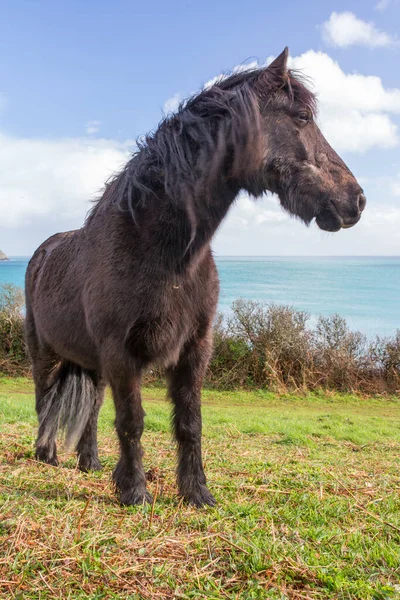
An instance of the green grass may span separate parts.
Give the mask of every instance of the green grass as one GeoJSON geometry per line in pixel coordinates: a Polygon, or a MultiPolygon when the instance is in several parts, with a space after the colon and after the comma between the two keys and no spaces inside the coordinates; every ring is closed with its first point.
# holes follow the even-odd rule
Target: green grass
{"type": "Polygon", "coordinates": [[[143,389],[147,429],[143,437],[145,470],[149,472],[149,490],[157,497],[153,507],[125,508],[118,505],[109,477],[118,455],[113,425],[114,413],[108,397],[100,417],[100,444],[103,472],[88,475],[78,472],[74,455],[60,455],[62,463],[57,469],[32,460],[36,425],[32,382],[22,379],[0,379],[0,598],[148,599],[167,598],[307,599],[375,599],[400,598],[400,398],[363,398],[347,395],[278,396],[265,391],[224,393],[207,390],[203,396],[204,438],[203,449],[209,486],[218,501],[217,507],[199,510],[183,505],[176,496],[174,447],[169,431],[169,408],[163,388],[143,389]]]}

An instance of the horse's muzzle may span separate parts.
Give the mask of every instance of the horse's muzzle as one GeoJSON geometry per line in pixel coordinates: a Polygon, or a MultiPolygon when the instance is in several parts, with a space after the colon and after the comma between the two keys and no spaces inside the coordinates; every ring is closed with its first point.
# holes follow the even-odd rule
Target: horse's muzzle
{"type": "Polygon", "coordinates": [[[347,229],[352,227],[359,222],[362,212],[366,205],[366,199],[364,194],[360,193],[357,197],[355,204],[352,204],[351,209],[344,209],[341,204],[338,206],[334,201],[330,201],[316,217],[317,224],[320,229],[331,232],[336,232],[342,229],[347,229]]]}

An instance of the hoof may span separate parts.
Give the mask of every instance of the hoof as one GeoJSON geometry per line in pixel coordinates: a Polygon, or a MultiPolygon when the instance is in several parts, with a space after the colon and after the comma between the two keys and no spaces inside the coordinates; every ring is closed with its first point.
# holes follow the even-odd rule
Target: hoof
{"type": "Polygon", "coordinates": [[[147,503],[152,505],[153,499],[150,493],[145,490],[130,490],[125,492],[120,491],[120,503],[125,506],[130,506],[143,505],[147,503]]]}
{"type": "Polygon", "coordinates": [[[103,468],[98,458],[90,457],[84,457],[80,456],[78,462],[78,467],[80,471],[84,472],[97,471],[101,471],[103,468]]]}
{"type": "Polygon", "coordinates": [[[35,457],[38,461],[54,466],[58,466],[59,464],[57,457],[53,452],[49,451],[49,449],[47,448],[41,447],[36,449],[35,457]]]}
{"type": "Polygon", "coordinates": [[[143,505],[147,503],[152,503],[153,499],[150,493],[146,489],[144,471],[138,470],[135,475],[127,472],[123,461],[120,459],[115,468],[112,476],[116,490],[119,494],[120,504],[128,506],[143,505]]]}
{"type": "Polygon", "coordinates": [[[199,488],[188,493],[181,494],[186,502],[195,507],[200,508],[204,506],[215,506],[216,502],[215,499],[206,486],[200,486],[199,488]]]}

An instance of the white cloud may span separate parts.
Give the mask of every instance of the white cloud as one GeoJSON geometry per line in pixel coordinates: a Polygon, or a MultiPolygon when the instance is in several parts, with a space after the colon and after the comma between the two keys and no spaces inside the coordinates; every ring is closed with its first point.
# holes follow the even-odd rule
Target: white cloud
{"type": "Polygon", "coordinates": [[[90,203],[96,196],[109,176],[124,165],[129,157],[128,148],[132,142],[120,143],[110,140],[85,138],[50,140],[16,138],[0,133],[0,210],[2,227],[17,227],[28,226],[39,217],[43,219],[58,219],[57,229],[62,228],[62,221],[72,217],[82,221],[90,203]]]}
{"type": "Polygon", "coordinates": [[[97,133],[100,129],[101,121],[95,120],[90,120],[92,121],[88,121],[86,125],[86,133],[90,135],[97,133]]]}
{"type": "Polygon", "coordinates": [[[163,108],[163,112],[167,115],[176,111],[178,108],[182,100],[181,93],[177,93],[165,101],[163,108]]]}
{"type": "Polygon", "coordinates": [[[375,9],[381,12],[382,12],[387,9],[389,5],[391,0],[381,0],[375,5],[375,9]]]}
{"type": "Polygon", "coordinates": [[[391,148],[397,146],[398,142],[397,127],[390,119],[387,115],[379,114],[363,114],[359,111],[355,110],[342,113],[344,114],[340,116],[336,114],[325,114],[325,122],[323,130],[333,147],[338,151],[345,151],[362,153],[374,147],[387,148],[391,148]]]}
{"type": "Polygon", "coordinates": [[[324,22],[322,26],[322,34],[324,39],[328,44],[339,47],[346,48],[352,45],[359,45],[371,47],[386,47],[398,44],[398,39],[385,32],[379,30],[373,22],[366,22],[356,17],[353,13],[347,11],[342,13],[332,12],[328,21],[324,22]]]}
{"type": "Polygon", "coordinates": [[[390,148],[396,146],[399,141],[396,124],[389,116],[400,114],[400,89],[386,89],[378,76],[368,76],[355,73],[345,73],[338,64],[326,53],[310,50],[299,56],[291,59],[290,66],[300,70],[312,81],[312,89],[317,92],[319,107],[319,118],[322,130],[334,148],[339,151],[364,152],[373,148],[390,148]]]}

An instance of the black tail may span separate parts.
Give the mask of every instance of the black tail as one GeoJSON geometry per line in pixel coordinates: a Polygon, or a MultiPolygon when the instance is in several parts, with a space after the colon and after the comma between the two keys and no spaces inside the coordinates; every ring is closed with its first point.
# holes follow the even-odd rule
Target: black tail
{"type": "Polygon", "coordinates": [[[97,392],[95,374],[84,369],[72,363],[66,363],[60,371],[59,375],[42,400],[39,414],[40,430],[40,436],[37,442],[37,447],[46,446],[56,439],[57,433],[60,429],[65,435],[65,448],[68,449],[75,445],[79,440],[87,423],[96,399],[97,392]]]}

